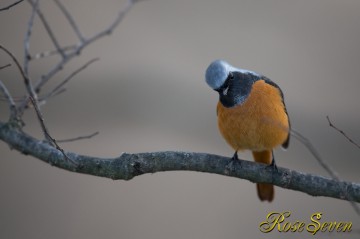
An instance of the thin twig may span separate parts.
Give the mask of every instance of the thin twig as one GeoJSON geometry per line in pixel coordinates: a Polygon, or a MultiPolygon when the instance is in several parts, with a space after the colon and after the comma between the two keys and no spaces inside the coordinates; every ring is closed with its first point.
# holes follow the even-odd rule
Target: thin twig
{"type": "MultiPolygon", "coordinates": [[[[131,9],[132,5],[141,1],[128,0],[128,4],[126,5],[124,9],[120,10],[117,17],[114,20],[107,28],[99,32],[93,36],[87,39],[83,42],[77,45],[77,47],[71,52],[65,55],[67,57],[63,57],[62,60],[51,69],[50,69],[48,73],[43,75],[35,82],[34,87],[35,93],[39,93],[44,84],[45,84],[56,74],[61,70],[62,70],[67,63],[76,56],[78,56],[82,50],[90,44],[102,37],[110,34],[119,24],[127,12],[131,9]]],[[[22,115],[27,106],[29,101],[28,95],[24,100],[22,104],[18,107],[18,111],[20,115],[22,115]]],[[[28,0],[31,2],[32,4],[32,0],[28,0]]]]}
{"type": "MultiPolygon", "coordinates": [[[[322,159],[320,155],[317,151],[316,149],[310,141],[310,140],[305,137],[300,133],[293,129],[290,130],[291,135],[305,145],[305,146],[315,158],[318,162],[326,171],[331,177],[333,179],[339,182],[341,182],[340,178],[339,177],[335,171],[322,159]]],[[[360,214],[360,209],[358,206],[348,194],[345,188],[341,188],[341,192],[342,191],[345,198],[347,198],[351,205],[359,216],[360,214]]],[[[289,132],[289,129],[279,124],[275,124],[274,122],[270,122],[273,124],[273,127],[277,127],[284,130],[284,131],[289,132]]],[[[269,121],[266,119],[264,119],[264,122],[269,121]]]]}
{"type": "Polygon", "coordinates": [[[59,146],[54,138],[50,135],[48,130],[45,124],[44,120],[37,103],[35,99],[31,96],[30,95],[30,100],[32,103],[39,121],[43,132],[44,133],[47,140],[54,145],[56,149],[60,151],[63,155],[65,159],[76,165],[77,165],[77,163],[68,157],[65,153],[63,149],[59,146]]]}
{"type": "Polygon", "coordinates": [[[16,119],[17,115],[17,111],[15,103],[10,93],[6,87],[0,79],[0,92],[2,92],[4,96],[7,101],[9,106],[10,116],[9,121],[14,121],[16,119]]]}
{"type": "Polygon", "coordinates": [[[0,11],[7,10],[9,10],[11,8],[24,1],[25,0],[19,0],[5,7],[1,8],[0,7],[0,11]]]}
{"type": "Polygon", "coordinates": [[[45,124],[44,119],[36,101],[31,95],[30,97],[30,101],[31,101],[36,113],[38,119],[46,140],[55,145],[56,145],[56,143],[55,139],[51,137],[47,128],[45,124]]]}
{"type": "Polygon", "coordinates": [[[42,100],[46,100],[56,94],[64,88],[61,88],[75,76],[79,73],[85,69],[94,62],[99,60],[99,58],[94,58],[87,62],[82,66],[76,70],[67,77],[59,84],[50,92],[49,92],[46,96],[42,97],[42,100]]]}
{"type": "Polygon", "coordinates": [[[353,144],[357,147],[360,148],[360,145],[352,140],[344,131],[338,128],[334,125],[332,123],[330,120],[329,116],[326,116],[327,120],[329,124],[329,126],[333,128],[344,136],[349,142],[353,144]]]}
{"type": "MultiPolygon", "coordinates": [[[[24,99],[24,97],[20,97],[14,96],[13,99],[15,103],[19,103],[23,101],[24,99]]],[[[0,97],[0,101],[7,101],[5,97],[0,97]]]]}
{"type": "Polygon", "coordinates": [[[67,89],[66,88],[62,88],[60,89],[55,92],[51,94],[52,93],[48,93],[47,95],[40,97],[39,98],[39,102],[46,102],[51,96],[52,98],[61,94],[65,92],[66,92],[67,89]]]}
{"type": "Polygon", "coordinates": [[[53,0],[60,9],[65,16],[69,23],[80,40],[82,42],[86,41],[85,40],[85,39],[77,25],[73,18],[69,12],[66,8],[60,1],[61,0],[53,0]]]}
{"type": "Polygon", "coordinates": [[[45,75],[44,75],[36,82],[35,87],[35,91],[38,92],[43,85],[53,76],[60,70],[61,70],[68,61],[77,55],[87,46],[102,37],[111,34],[111,33],[118,25],[121,21],[125,15],[131,8],[132,5],[134,4],[133,1],[129,1],[125,8],[120,11],[117,17],[109,26],[109,27],[102,31],[87,39],[81,44],[71,53],[68,54],[67,57],[60,62],[52,69],[45,75]]]}
{"type": "Polygon", "coordinates": [[[0,66],[0,70],[4,69],[11,66],[11,63],[9,63],[3,66],[0,66]]]}
{"type": "Polygon", "coordinates": [[[58,143],[61,143],[72,142],[85,139],[89,139],[99,134],[99,132],[95,132],[89,135],[81,136],[73,138],[60,140],[57,140],[58,143]]]}
{"type": "Polygon", "coordinates": [[[124,9],[121,10],[118,14],[117,18],[112,22],[108,28],[102,31],[101,31],[88,39],[87,40],[84,44],[84,46],[85,46],[97,40],[97,39],[107,35],[110,35],[113,31],[119,24],[122,20],[126,14],[131,8],[134,3],[138,2],[140,1],[128,0],[128,4],[126,5],[124,9]]]}
{"type": "MultiPolygon", "coordinates": [[[[56,92],[51,95],[51,97],[54,97],[59,95],[63,93],[68,89],[65,88],[63,88],[56,91],[56,92]]],[[[41,98],[42,101],[47,99],[49,96],[46,96],[44,97],[41,98]]]]}
{"type": "MultiPolygon", "coordinates": [[[[34,98],[35,93],[31,91],[27,92],[30,94],[29,98],[33,105],[35,110],[41,126],[45,135],[45,138],[54,144],[56,148],[57,149],[62,152],[65,158],[75,164],[77,164],[75,162],[68,157],[67,156],[62,148],[58,146],[55,139],[51,137],[46,127],[42,116],[38,105],[35,96],[34,98]]],[[[16,57],[7,49],[1,45],[0,44],[0,49],[1,49],[7,53],[12,59],[18,68],[21,74],[27,88],[28,88],[30,84],[30,80],[26,74],[25,73],[16,57]]]]}
{"type": "MultiPolygon", "coordinates": [[[[49,95],[42,96],[38,96],[37,94],[38,100],[38,104],[41,105],[45,103],[45,102],[49,97],[49,95]]],[[[61,89],[60,89],[56,92],[51,95],[51,97],[54,97],[59,95],[67,91],[65,90],[67,89],[63,88],[61,89]]],[[[17,103],[24,103],[24,97],[13,97],[14,101],[17,103]]],[[[0,97],[0,101],[6,101],[6,99],[2,97],[0,97]]],[[[25,106],[28,107],[30,107],[30,105],[25,106]]],[[[29,96],[24,96],[27,97],[29,96]]],[[[29,97],[28,99],[30,100],[29,97]]]]}
{"type": "Polygon", "coordinates": [[[293,136],[305,145],[306,147],[318,162],[326,171],[331,177],[335,179],[340,180],[340,179],[335,171],[322,159],[320,155],[316,149],[310,141],[310,140],[305,137],[294,129],[291,129],[291,135],[293,136]]]}
{"type": "Polygon", "coordinates": [[[39,9],[39,0],[35,0],[34,4],[31,0],[32,8],[32,13],[28,23],[28,27],[27,32],[24,39],[24,67],[23,71],[22,68],[18,62],[17,64],[19,69],[22,73],[25,85],[28,93],[31,99],[33,99],[33,104],[37,106],[38,108],[37,101],[37,95],[32,84],[31,80],[29,79],[28,72],[29,57],[30,39],[33,25],[35,16],[35,14],[39,9]]]}
{"type": "MultiPolygon", "coordinates": [[[[3,92],[5,97],[9,103],[10,111],[10,120],[12,121],[16,120],[19,116],[18,111],[15,105],[15,103],[9,92],[4,85],[3,90],[4,88],[3,92]]],[[[0,49],[4,51],[7,55],[9,55],[11,59],[12,59],[19,70],[23,78],[26,79],[27,77],[24,72],[20,64],[17,59],[8,49],[1,45],[0,44],[0,49]]]]}
{"type": "MultiPolygon", "coordinates": [[[[55,47],[62,57],[62,58],[66,58],[66,54],[63,51],[59,43],[52,30],[45,17],[39,7],[38,9],[37,7],[36,12],[44,26],[45,29],[53,43],[55,47]]],[[[28,0],[28,2],[32,5],[33,9],[35,4],[33,1],[33,0],[28,0]]]]}
{"type": "Polygon", "coordinates": [[[6,48],[0,44],[0,49],[1,49],[10,56],[11,60],[12,59],[19,70],[23,78],[27,78],[27,77],[24,72],[20,64],[15,56],[6,48]]]}
{"type": "Polygon", "coordinates": [[[51,70],[49,71],[47,75],[42,76],[41,78],[36,85],[35,90],[38,92],[43,85],[54,75],[60,70],[61,70],[66,63],[72,58],[77,55],[88,45],[92,43],[102,37],[111,34],[113,30],[117,27],[125,15],[131,8],[134,3],[138,2],[140,1],[128,0],[128,4],[119,12],[117,17],[109,26],[109,27],[104,30],[85,40],[74,50],[72,54],[69,54],[67,58],[64,59],[57,65],[51,70]]]}
{"type": "Polygon", "coordinates": [[[24,71],[16,57],[6,48],[1,45],[0,44],[0,49],[1,49],[5,52],[11,57],[18,69],[24,81],[26,87],[30,96],[30,99],[33,99],[33,104],[35,104],[37,106],[36,98],[37,99],[36,95],[33,90],[32,85],[30,80],[24,71]]]}
{"type": "Polygon", "coordinates": [[[32,8],[32,13],[28,22],[28,26],[26,34],[24,40],[24,71],[27,76],[28,74],[29,63],[30,57],[29,49],[30,47],[30,40],[33,26],[36,13],[37,10],[39,6],[39,0],[36,0],[32,8]]]}
{"type": "MultiPolygon", "coordinates": [[[[326,171],[330,176],[333,179],[340,183],[342,182],[342,181],[334,170],[325,162],[317,151],[316,149],[310,141],[310,140],[305,137],[294,129],[291,129],[291,135],[297,139],[304,144],[318,162],[326,171]]],[[[344,197],[349,201],[351,205],[354,209],[357,214],[360,215],[360,209],[351,196],[347,194],[346,188],[342,188],[340,189],[342,192],[344,197]]]]}
{"type": "MultiPolygon", "coordinates": [[[[34,55],[29,57],[31,61],[32,60],[36,60],[47,57],[55,55],[57,55],[60,53],[56,50],[48,50],[50,51],[46,51],[38,53],[37,53],[34,55]]],[[[76,45],[69,45],[71,46],[66,46],[62,48],[62,51],[66,53],[73,50],[78,46],[76,45]]]]}
{"type": "MultiPolygon", "coordinates": [[[[290,130],[291,135],[305,145],[305,146],[315,158],[318,162],[326,171],[331,177],[333,179],[339,182],[341,182],[340,178],[339,177],[335,171],[322,159],[320,155],[316,149],[310,141],[310,140],[305,137],[300,133],[293,129],[290,130]]],[[[351,205],[354,209],[357,214],[360,215],[360,209],[358,206],[348,194],[345,188],[341,188],[341,192],[342,191],[345,198],[347,198],[351,205]]],[[[285,127],[282,125],[271,122],[273,125],[273,127],[277,127],[284,130],[284,131],[289,132],[289,129],[285,127]]],[[[264,123],[265,122],[269,120],[264,119],[264,123]]]]}

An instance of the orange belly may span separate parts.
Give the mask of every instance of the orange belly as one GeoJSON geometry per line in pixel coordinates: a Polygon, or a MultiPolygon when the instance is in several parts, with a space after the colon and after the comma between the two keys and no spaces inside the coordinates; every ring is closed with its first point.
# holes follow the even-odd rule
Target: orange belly
{"type": "Polygon", "coordinates": [[[219,102],[217,107],[218,123],[219,130],[229,145],[230,145],[236,150],[243,150],[248,149],[254,151],[259,151],[272,149],[284,143],[288,136],[289,130],[289,121],[280,93],[278,89],[266,83],[262,80],[259,80],[254,83],[250,94],[243,104],[230,108],[226,108],[219,102]]]}

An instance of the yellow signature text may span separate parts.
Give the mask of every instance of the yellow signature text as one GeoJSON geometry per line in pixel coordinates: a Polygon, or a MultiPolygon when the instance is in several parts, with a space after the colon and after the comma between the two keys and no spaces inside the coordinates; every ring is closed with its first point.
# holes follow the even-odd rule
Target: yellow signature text
{"type": "Polygon", "coordinates": [[[271,212],[266,216],[266,220],[260,223],[259,226],[260,231],[264,233],[268,233],[276,229],[279,232],[302,232],[305,230],[313,235],[319,232],[350,232],[352,227],[352,222],[334,221],[321,221],[322,217],[322,213],[318,212],[314,213],[310,216],[310,222],[300,221],[301,220],[291,221],[287,219],[291,216],[291,211],[287,211],[283,212],[271,212]]]}

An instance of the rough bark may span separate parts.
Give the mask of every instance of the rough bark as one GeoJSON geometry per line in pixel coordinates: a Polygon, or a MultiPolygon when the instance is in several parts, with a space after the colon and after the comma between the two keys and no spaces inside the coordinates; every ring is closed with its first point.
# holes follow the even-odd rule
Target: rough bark
{"type": "Polygon", "coordinates": [[[129,180],[135,177],[143,174],[167,171],[193,171],[210,173],[239,178],[258,183],[269,183],[284,188],[303,192],[313,196],[324,196],[347,200],[351,199],[356,202],[360,202],[360,184],[350,182],[340,181],[284,168],[279,167],[277,171],[258,163],[243,160],[233,161],[229,158],[211,154],[202,153],[166,151],[162,152],[138,153],[131,154],[123,153],[118,157],[114,158],[101,158],[82,155],[71,152],[64,152],[75,164],[65,158],[62,152],[61,152],[46,142],[38,140],[17,129],[9,124],[0,123],[0,139],[8,143],[10,147],[26,155],[30,155],[52,165],[69,171],[103,177],[110,178],[114,180],[129,180]]]}

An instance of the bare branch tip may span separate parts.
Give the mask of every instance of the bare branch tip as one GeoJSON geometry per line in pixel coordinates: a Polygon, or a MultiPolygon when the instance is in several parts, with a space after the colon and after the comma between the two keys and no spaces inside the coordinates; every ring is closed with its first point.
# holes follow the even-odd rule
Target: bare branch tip
{"type": "Polygon", "coordinates": [[[13,60],[20,72],[22,76],[25,81],[28,80],[28,79],[22,67],[17,59],[12,53],[12,52],[5,47],[0,44],[0,49],[4,51],[7,55],[9,55],[12,60],[13,60]]]}
{"type": "Polygon", "coordinates": [[[333,125],[331,121],[330,120],[329,116],[327,115],[326,117],[330,127],[333,127],[333,125]]]}
{"type": "Polygon", "coordinates": [[[327,119],[330,127],[331,127],[337,131],[344,136],[347,140],[358,148],[360,149],[360,145],[357,143],[351,138],[342,130],[335,126],[330,120],[329,116],[326,116],[327,119]]]}
{"type": "Polygon", "coordinates": [[[98,130],[97,132],[95,132],[89,135],[81,136],[74,138],[67,139],[61,140],[57,140],[58,143],[61,143],[72,142],[85,139],[89,139],[99,134],[98,130]]]}
{"type": "Polygon", "coordinates": [[[8,10],[13,7],[24,1],[25,0],[20,0],[16,1],[14,3],[10,4],[9,5],[2,8],[0,8],[0,11],[8,10]]]}
{"type": "Polygon", "coordinates": [[[0,66],[0,70],[7,68],[11,66],[11,63],[9,63],[3,66],[0,66]]]}

